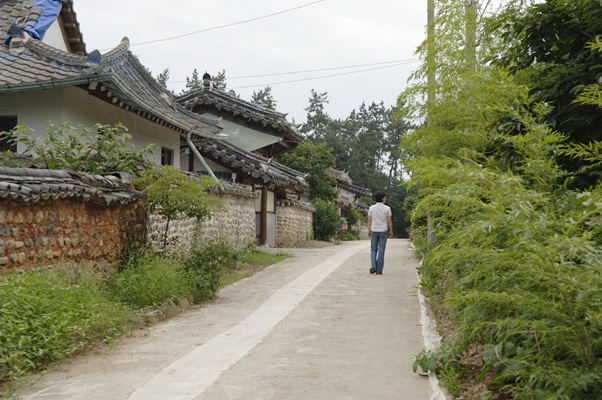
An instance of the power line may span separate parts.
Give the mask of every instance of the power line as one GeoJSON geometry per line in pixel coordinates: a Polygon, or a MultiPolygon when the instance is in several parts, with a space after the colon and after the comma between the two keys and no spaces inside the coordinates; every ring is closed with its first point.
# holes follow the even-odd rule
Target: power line
{"type": "Polygon", "coordinates": [[[252,75],[236,77],[227,77],[228,80],[239,79],[252,78],[261,77],[276,76],[298,74],[325,71],[343,69],[356,68],[370,66],[388,64],[407,62],[415,61],[417,59],[407,59],[405,60],[397,60],[384,62],[365,64],[347,66],[316,69],[309,70],[297,71],[278,73],[268,74],[252,75]]]}
{"type": "Polygon", "coordinates": [[[258,87],[272,86],[282,84],[292,83],[313,80],[322,79],[353,74],[377,70],[394,67],[411,63],[419,61],[418,59],[410,61],[397,63],[397,64],[390,65],[373,68],[355,71],[343,73],[327,75],[316,77],[300,79],[286,81],[267,83],[251,85],[235,87],[230,89],[240,89],[258,87]]]}
{"type": "MultiPolygon", "coordinates": [[[[229,81],[237,79],[243,79],[263,77],[277,76],[299,74],[327,71],[345,69],[355,68],[387,64],[395,64],[389,66],[396,66],[401,65],[405,63],[410,63],[415,62],[420,60],[418,59],[404,59],[402,60],[396,60],[376,63],[362,64],[346,66],[315,69],[296,71],[285,72],[266,74],[249,75],[245,76],[231,77],[227,77],[228,82],[229,81]]],[[[181,80],[175,81],[171,80],[166,83],[182,83],[187,81],[181,80]]],[[[362,71],[355,71],[351,73],[358,72],[364,72],[362,71]]]]}
{"type": "Polygon", "coordinates": [[[241,21],[218,26],[212,27],[189,33],[171,37],[149,41],[131,44],[130,47],[143,45],[177,39],[193,35],[209,31],[243,24],[253,22],[264,19],[272,17],[307,7],[325,1],[323,0],[318,0],[308,3],[304,4],[300,6],[288,9],[270,14],[246,20],[241,21]]]}

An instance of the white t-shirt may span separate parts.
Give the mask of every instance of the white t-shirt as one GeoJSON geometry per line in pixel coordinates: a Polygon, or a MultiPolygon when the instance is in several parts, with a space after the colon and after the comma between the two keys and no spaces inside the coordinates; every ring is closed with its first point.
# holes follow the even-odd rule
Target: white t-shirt
{"type": "Polygon", "coordinates": [[[377,202],[369,208],[368,215],[372,217],[371,231],[376,232],[383,232],[388,231],[388,217],[392,215],[391,208],[381,202],[377,202]]]}

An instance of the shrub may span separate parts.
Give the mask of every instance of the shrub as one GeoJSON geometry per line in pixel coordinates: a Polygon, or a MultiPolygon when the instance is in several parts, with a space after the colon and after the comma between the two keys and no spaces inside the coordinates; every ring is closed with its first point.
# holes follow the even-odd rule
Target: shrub
{"type": "Polygon", "coordinates": [[[343,209],[342,212],[342,217],[347,221],[348,227],[350,227],[354,225],[359,221],[361,217],[361,213],[359,211],[356,207],[352,207],[354,208],[347,209],[343,209]]]}
{"type": "Polygon", "coordinates": [[[198,303],[210,298],[218,291],[220,283],[220,277],[225,270],[235,269],[238,252],[222,240],[218,240],[213,242],[209,242],[192,249],[188,256],[184,260],[184,271],[192,287],[193,301],[198,303]]]}
{"type": "Polygon", "coordinates": [[[97,342],[109,342],[118,337],[124,332],[124,321],[133,315],[123,307],[107,300],[107,294],[99,288],[95,280],[88,276],[71,277],[49,271],[22,274],[11,273],[0,279],[0,385],[10,380],[16,379],[60,360],[97,342]]]}
{"type": "Polygon", "coordinates": [[[141,309],[160,305],[169,299],[175,300],[180,297],[187,297],[192,295],[190,286],[185,275],[183,266],[177,258],[163,256],[146,251],[133,256],[122,265],[121,272],[111,277],[108,281],[108,289],[114,295],[115,299],[136,308],[141,309]]]}
{"type": "Polygon", "coordinates": [[[144,171],[141,177],[134,182],[144,193],[148,202],[150,211],[166,219],[166,225],[163,240],[163,250],[167,245],[169,225],[171,221],[184,217],[196,218],[200,221],[210,216],[213,211],[223,205],[218,199],[209,197],[207,191],[217,184],[214,180],[206,176],[194,177],[188,176],[175,166],[161,166],[160,168],[144,171]]]}
{"type": "Polygon", "coordinates": [[[334,237],[339,227],[341,222],[334,204],[318,199],[313,201],[315,209],[315,216],[314,225],[315,239],[320,240],[327,241],[334,237]]]}
{"type": "Polygon", "coordinates": [[[360,240],[360,232],[357,228],[353,230],[340,232],[337,238],[343,241],[349,241],[360,240]]]}
{"type": "MultiPolygon", "coordinates": [[[[80,125],[76,128],[67,123],[60,125],[49,121],[46,133],[40,138],[33,138],[30,130],[23,126],[19,126],[8,134],[11,141],[26,145],[25,154],[32,154],[31,163],[41,165],[45,168],[52,169],[64,169],[101,174],[116,172],[136,172],[144,168],[150,168],[152,163],[149,157],[154,149],[154,145],[149,145],[140,150],[128,149],[132,136],[127,133],[127,128],[120,124],[112,126],[108,125],[96,124],[91,127],[80,125]]],[[[7,165],[11,165],[9,155],[7,165]]]]}

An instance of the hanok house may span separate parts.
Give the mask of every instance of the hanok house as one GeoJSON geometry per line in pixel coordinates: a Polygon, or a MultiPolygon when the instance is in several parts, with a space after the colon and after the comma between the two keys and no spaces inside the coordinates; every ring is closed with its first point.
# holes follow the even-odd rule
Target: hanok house
{"type": "MultiPolygon", "coordinates": [[[[228,140],[218,141],[195,140],[195,145],[206,160],[209,168],[225,180],[245,185],[258,194],[255,207],[257,244],[272,246],[287,246],[306,239],[311,234],[313,209],[308,201],[308,185],[304,182],[305,175],[273,161],[273,157],[294,149],[303,139],[297,131],[296,125],[286,120],[286,115],[251,103],[237,97],[233,91],[224,91],[216,89],[209,74],[204,74],[201,87],[179,97],[175,100],[188,109],[206,118],[218,121],[228,136],[228,140]]],[[[181,165],[188,163],[188,170],[201,172],[207,168],[186,149],[181,154],[181,165]]]]}
{"type": "Polygon", "coordinates": [[[369,198],[373,195],[370,190],[353,184],[352,180],[346,172],[332,168],[330,168],[328,172],[336,181],[336,185],[339,195],[336,201],[335,201],[339,209],[339,214],[342,209],[349,209],[355,206],[363,213],[367,215],[368,207],[359,202],[361,198],[369,198]]]}
{"type": "MultiPolygon", "coordinates": [[[[129,42],[126,38],[114,49],[102,55],[97,51],[87,52],[73,6],[73,0],[38,0],[34,8],[34,0],[0,0],[0,42],[4,43],[0,48],[0,132],[10,130],[18,124],[33,129],[35,135],[42,135],[49,120],[58,123],[69,122],[72,126],[123,123],[132,137],[132,145],[139,149],[151,143],[157,147],[153,156],[156,163],[176,165],[188,170],[188,164],[180,165],[182,152],[194,153],[192,140],[199,149],[203,140],[221,140],[228,137],[217,120],[204,117],[187,109],[178,103],[172,93],[163,88],[129,50],[129,42]]],[[[255,205],[257,194],[246,188],[223,185],[221,191],[214,193],[220,197],[229,196],[236,200],[225,203],[238,209],[228,215],[218,214],[208,235],[222,236],[225,232],[235,236],[236,245],[245,245],[256,239],[255,205]],[[241,229],[241,220],[249,220],[245,229],[241,229]]],[[[183,242],[190,243],[195,231],[189,222],[185,228],[187,235],[182,235],[181,227],[174,224],[171,235],[180,236],[183,242]]],[[[0,150],[23,152],[23,148],[0,140],[0,150]]],[[[163,230],[162,222],[152,219],[149,225],[150,239],[154,238],[153,231],[163,230]]],[[[264,174],[258,181],[265,180],[270,174],[264,174]]],[[[273,179],[282,185],[283,180],[273,179]]]]}
{"type": "MultiPolygon", "coordinates": [[[[114,49],[102,55],[96,50],[87,54],[71,0],[50,0],[38,1],[39,6],[33,7],[33,0],[0,0],[0,41],[5,42],[0,48],[0,131],[11,130],[17,123],[30,128],[40,135],[45,131],[48,121],[59,123],[68,122],[75,126],[82,124],[91,126],[96,123],[107,124],[123,123],[133,137],[132,143],[137,149],[153,142],[156,146],[154,158],[157,163],[179,165],[180,143],[188,132],[194,137],[215,138],[220,136],[222,129],[215,123],[185,109],[174,101],[174,96],[157,82],[129,49],[129,42],[126,38],[114,49]]],[[[24,149],[11,149],[19,152],[24,149]]]]}

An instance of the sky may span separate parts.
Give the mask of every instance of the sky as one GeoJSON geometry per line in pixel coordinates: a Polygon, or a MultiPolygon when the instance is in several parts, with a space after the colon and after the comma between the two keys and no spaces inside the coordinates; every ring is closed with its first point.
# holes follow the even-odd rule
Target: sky
{"type": "Polygon", "coordinates": [[[250,101],[253,93],[270,85],[277,110],[288,115],[287,120],[303,124],[312,89],[320,93],[327,92],[329,101],[324,110],[333,119],[344,119],[363,103],[382,102],[391,107],[406,85],[409,76],[420,64],[414,52],[426,35],[427,2],[388,0],[361,1],[357,0],[230,0],[210,1],[188,0],[102,0],[74,0],[74,7],[88,53],[95,49],[104,53],[117,46],[124,36],[130,40],[131,50],[155,77],[167,67],[170,72],[169,89],[179,95],[195,68],[201,77],[205,71],[213,75],[225,69],[228,90],[234,90],[241,99],[250,101]]]}

